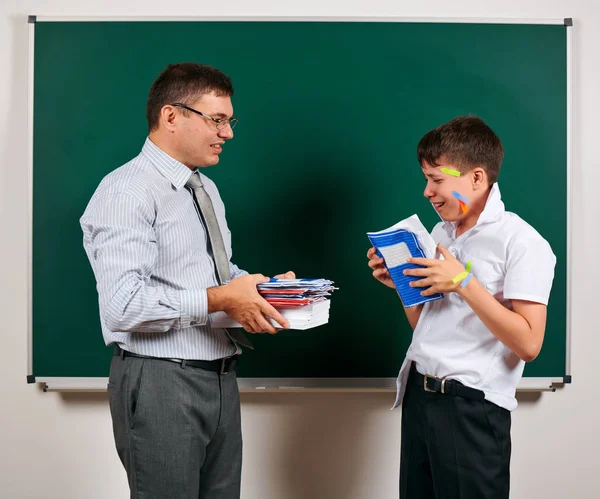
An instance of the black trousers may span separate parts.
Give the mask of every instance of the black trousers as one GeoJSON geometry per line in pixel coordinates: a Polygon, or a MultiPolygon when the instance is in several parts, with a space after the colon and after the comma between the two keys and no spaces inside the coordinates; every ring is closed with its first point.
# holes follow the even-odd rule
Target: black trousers
{"type": "Polygon", "coordinates": [[[400,472],[400,499],[505,499],[509,498],[510,478],[509,472],[511,448],[510,432],[511,420],[510,412],[486,400],[475,400],[425,391],[422,380],[414,369],[410,373],[402,406],[401,461],[400,472]]]}
{"type": "Polygon", "coordinates": [[[114,356],[111,365],[108,391],[116,448],[127,473],[132,499],[240,499],[242,452],[240,401],[235,372],[224,375],[198,368],[162,360],[114,356]]]}

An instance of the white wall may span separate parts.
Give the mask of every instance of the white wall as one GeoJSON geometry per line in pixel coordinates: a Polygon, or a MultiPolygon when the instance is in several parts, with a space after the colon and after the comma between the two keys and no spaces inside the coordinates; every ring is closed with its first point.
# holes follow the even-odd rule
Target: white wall
{"type": "MultiPolygon", "coordinates": [[[[26,498],[97,499],[128,497],[125,476],[114,450],[106,394],[43,394],[36,386],[26,385],[26,155],[27,15],[253,15],[394,16],[574,18],[574,249],[572,257],[574,269],[572,365],[574,384],[557,392],[523,397],[513,417],[513,499],[600,498],[598,472],[600,372],[597,367],[600,351],[600,333],[595,312],[598,306],[592,295],[600,278],[596,253],[600,240],[597,216],[600,211],[598,188],[600,119],[600,57],[600,4],[595,0],[489,0],[434,0],[427,2],[391,0],[304,0],[303,8],[272,0],[212,2],[199,1],[121,0],[0,0],[0,225],[1,229],[0,264],[0,497],[14,499],[26,498]]],[[[388,412],[393,397],[391,393],[243,394],[243,426],[245,438],[243,499],[391,499],[397,496],[400,411],[388,412]]],[[[543,175],[543,165],[530,165],[543,175]]]]}

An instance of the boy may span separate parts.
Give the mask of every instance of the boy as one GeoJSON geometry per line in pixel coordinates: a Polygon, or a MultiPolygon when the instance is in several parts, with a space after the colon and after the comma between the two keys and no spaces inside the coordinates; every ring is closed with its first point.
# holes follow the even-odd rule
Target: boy
{"type": "MultiPolygon", "coordinates": [[[[515,391],[523,372],[524,364],[536,358],[542,345],[546,321],[546,308],[552,283],[556,259],[548,243],[529,225],[515,214],[504,210],[497,179],[503,157],[502,143],[492,130],[478,117],[470,116],[457,118],[425,134],[419,143],[417,153],[426,181],[424,194],[442,219],[431,232],[443,259],[412,258],[408,261],[425,267],[404,271],[406,275],[423,277],[411,285],[422,288],[424,297],[441,291],[445,298],[404,310],[415,332],[397,381],[398,389],[395,407],[403,401],[400,483],[400,499],[444,499],[467,498],[503,499],[509,498],[510,437],[511,411],[516,408],[515,391]]],[[[374,277],[389,287],[395,287],[381,259],[372,247],[367,254],[374,277]]]]}

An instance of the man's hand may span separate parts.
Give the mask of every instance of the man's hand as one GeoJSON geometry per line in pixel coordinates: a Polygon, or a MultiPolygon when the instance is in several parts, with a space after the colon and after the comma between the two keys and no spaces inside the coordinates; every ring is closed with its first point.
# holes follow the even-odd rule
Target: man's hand
{"type": "Polygon", "coordinates": [[[443,256],[445,260],[421,258],[410,258],[406,261],[410,263],[424,266],[427,268],[417,269],[407,269],[403,271],[404,275],[424,277],[422,279],[410,283],[410,287],[424,287],[431,286],[430,288],[421,292],[421,296],[428,296],[437,293],[443,293],[454,292],[458,290],[462,281],[455,283],[451,280],[466,271],[463,265],[444,247],[438,243],[438,249],[443,256]]]}
{"type": "Polygon", "coordinates": [[[229,316],[242,325],[246,332],[253,333],[267,332],[273,334],[277,333],[279,329],[273,326],[267,318],[269,317],[276,321],[282,328],[287,329],[289,325],[288,321],[257,292],[257,284],[268,282],[269,278],[259,274],[245,275],[231,280],[228,284],[208,289],[209,312],[224,310],[229,316]]]}
{"type": "Polygon", "coordinates": [[[378,281],[391,288],[396,290],[396,287],[387,269],[384,264],[384,259],[379,257],[376,252],[376,248],[372,247],[367,252],[368,263],[369,267],[373,270],[372,274],[378,281]]]}
{"type": "Polygon", "coordinates": [[[294,272],[292,271],[287,271],[286,273],[282,274],[275,275],[274,278],[279,279],[295,279],[296,277],[294,272]]]}

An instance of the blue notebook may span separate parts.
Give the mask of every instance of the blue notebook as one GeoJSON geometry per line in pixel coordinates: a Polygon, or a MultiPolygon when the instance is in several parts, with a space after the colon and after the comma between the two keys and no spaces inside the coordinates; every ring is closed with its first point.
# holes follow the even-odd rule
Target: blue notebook
{"type": "Polygon", "coordinates": [[[423,303],[440,299],[445,296],[440,292],[429,296],[423,296],[419,293],[428,288],[412,288],[408,283],[421,279],[421,277],[403,275],[403,271],[408,268],[422,268],[424,267],[406,262],[407,258],[412,257],[428,258],[421,246],[417,237],[413,232],[399,228],[391,228],[387,230],[375,233],[367,233],[372,244],[377,250],[377,254],[382,257],[405,307],[412,307],[423,303]]]}

